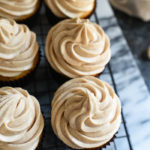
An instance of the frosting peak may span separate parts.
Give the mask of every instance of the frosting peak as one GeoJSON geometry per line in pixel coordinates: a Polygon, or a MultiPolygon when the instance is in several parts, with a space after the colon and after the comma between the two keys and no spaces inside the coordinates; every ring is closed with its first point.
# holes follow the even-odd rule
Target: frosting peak
{"type": "Polygon", "coordinates": [[[94,77],[90,77],[86,76],[87,77],[73,79],[67,82],[60,87],[56,92],[52,101],[52,106],[51,119],[52,127],[55,133],[64,143],[73,148],[78,149],[87,149],[100,147],[102,146],[112,139],[115,134],[118,130],[121,122],[121,105],[119,99],[112,88],[105,82],[98,79],[94,77]]]}
{"type": "Polygon", "coordinates": [[[44,121],[41,112],[39,104],[35,97],[31,96],[28,92],[20,88],[2,87],[4,88],[0,88],[0,140],[0,149],[3,150],[35,150],[40,140],[40,138],[44,125],[44,121]]]}
{"type": "Polygon", "coordinates": [[[15,23],[12,21],[9,22],[8,20],[2,20],[4,21],[0,20],[0,42],[4,44],[7,44],[12,38],[16,33],[16,29],[15,31],[16,28],[14,27],[15,23]]]}
{"type": "Polygon", "coordinates": [[[110,49],[110,44],[108,36],[106,35],[100,26],[94,23],[93,23],[86,19],[82,19],[76,18],[78,19],[71,19],[65,20],[52,27],[47,36],[46,43],[46,56],[53,69],[54,69],[58,72],[63,74],[71,78],[74,78],[79,76],[92,75],[96,75],[100,73],[104,70],[106,64],[109,62],[111,54],[110,49]]]}

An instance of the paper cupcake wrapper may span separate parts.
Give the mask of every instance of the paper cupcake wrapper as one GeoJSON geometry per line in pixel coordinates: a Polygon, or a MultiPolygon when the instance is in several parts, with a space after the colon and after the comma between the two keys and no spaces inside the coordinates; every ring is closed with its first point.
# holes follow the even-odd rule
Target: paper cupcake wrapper
{"type": "Polygon", "coordinates": [[[41,59],[41,52],[40,49],[37,55],[38,55],[38,58],[33,67],[30,71],[29,69],[29,73],[28,71],[27,73],[23,75],[19,78],[15,80],[16,79],[11,80],[11,79],[7,81],[8,80],[3,81],[0,81],[0,87],[5,86],[10,86],[14,87],[24,85],[28,83],[32,78],[38,67],[41,59]]]}
{"type": "MultiPolygon", "coordinates": [[[[46,15],[50,24],[54,25],[61,21],[65,19],[68,19],[66,18],[60,18],[54,15],[45,2],[44,6],[45,4],[46,11],[46,15]]],[[[97,0],[95,0],[95,4],[93,9],[91,13],[87,16],[83,19],[87,19],[90,18],[93,13],[94,13],[97,6],[97,0]]]]}

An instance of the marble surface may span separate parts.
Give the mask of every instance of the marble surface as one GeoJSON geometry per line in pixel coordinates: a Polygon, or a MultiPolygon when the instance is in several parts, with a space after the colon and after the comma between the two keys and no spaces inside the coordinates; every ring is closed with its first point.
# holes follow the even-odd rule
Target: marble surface
{"type": "Polygon", "coordinates": [[[131,17],[122,12],[117,10],[118,9],[113,9],[119,25],[120,25],[121,28],[127,41],[130,48],[136,61],[143,76],[146,84],[148,86],[149,92],[150,90],[150,60],[143,59],[143,57],[141,56],[143,52],[145,52],[150,44],[150,21],[148,22],[144,22],[139,19],[135,18],[136,17],[131,17]]]}
{"type": "MultiPolygon", "coordinates": [[[[105,8],[101,8],[103,9],[103,14],[98,13],[98,11],[101,9],[97,9],[97,15],[98,17],[99,22],[102,26],[111,39],[112,49],[112,58],[110,64],[115,84],[114,85],[116,88],[120,97],[122,104],[122,110],[123,114],[125,117],[125,121],[127,126],[127,130],[129,135],[129,140],[131,141],[131,145],[130,149],[141,150],[146,150],[149,148],[150,144],[150,131],[149,127],[150,121],[150,108],[149,110],[150,102],[150,95],[144,80],[131,52],[131,49],[129,48],[120,28],[117,23],[117,21],[114,15],[113,11],[110,11],[111,10],[110,6],[106,0],[103,0],[100,2],[107,3],[105,8]],[[106,17],[105,15],[106,12],[106,17]]],[[[99,8],[103,6],[99,2],[99,8]]]]}
{"type": "MultiPolygon", "coordinates": [[[[111,42],[112,57],[110,62],[107,66],[103,74],[99,78],[107,82],[112,85],[117,94],[118,94],[122,104],[122,121],[121,126],[113,142],[102,150],[148,150],[150,146],[150,95],[148,89],[146,85],[143,77],[138,67],[126,40],[118,24],[111,7],[107,0],[97,0],[97,8],[95,13],[91,16],[90,20],[100,24],[104,28],[105,32],[109,35],[111,42]]],[[[53,97],[54,93],[60,85],[56,80],[52,77],[49,65],[45,57],[44,48],[45,50],[45,39],[47,34],[49,30],[52,26],[48,21],[47,16],[46,18],[44,7],[43,7],[39,16],[39,19],[36,25],[32,30],[37,33],[37,39],[40,45],[41,53],[41,60],[37,70],[32,79],[27,84],[21,83],[17,85],[28,90],[32,94],[37,97],[40,103],[42,112],[44,116],[45,122],[45,126],[42,140],[39,146],[38,150],[72,150],[61,142],[54,134],[52,130],[50,122],[51,118],[50,116],[51,110],[51,101],[53,97]]]]}

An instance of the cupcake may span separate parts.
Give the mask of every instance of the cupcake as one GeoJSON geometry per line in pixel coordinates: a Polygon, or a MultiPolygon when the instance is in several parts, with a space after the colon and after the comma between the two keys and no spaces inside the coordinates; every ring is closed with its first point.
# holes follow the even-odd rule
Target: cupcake
{"type": "Polygon", "coordinates": [[[0,149],[3,150],[35,150],[37,147],[40,141],[44,125],[44,121],[41,113],[40,106],[36,98],[30,95],[27,91],[20,88],[4,87],[0,88],[0,138],[0,149]]]}
{"type": "Polygon", "coordinates": [[[31,32],[27,26],[22,24],[18,24],[13,20],[4,19],[0,19],[0,81],[5,82],[15,81],[25,77],[35,69],[39,59],[39,47],[37,42],[36,41],[36,37],[35,33],[31,32]]]}
{"type": "Polygon", "coordinates": [[[128,15],[136,17],[141,19],[146,22],[150,21],[150,0],[110,0],[111,4],[118,9],[128,14],[128,15]]]}
{"type": "Polygon", "coordinates": [[[50,22],[54,22],[55,23],[63,19],[68,18],[86,18],[90,17],[90,15],[94,12],[96,5],[96,0],[45,0],[46,10],[46,12],[50,22]]]}
{"type": "Polygon", "coordinates": [[[109,61],[111,56],[110,46],[110,42],[108,37],[104,32],[102,28],[97,24],[93,23],[86,19],[82,19],[76,18],[78,19],[69,19],[62,21],[54,26],[52,27],[47,36],[46,41],[46,46],[45,51],[47,59],[53,69],[58,73],[69,78],[73,78],[90,75],[91,76],[97,76],[104,71],[104,69],[106,65],[109,61]]]}
{"type": "Polygon", "coordinates": [[[10,18],[15,20],[18,21],[24,21],[30,19],[32,18],[33,19],[38,10],[40,6],[40,1],[42,0],[0,0],[0,17],[10,18]]]}
{"type": "Polygon", "coordinates": [[[52,101],[51,122],[54,133],[62,140],[65,144],[74,149],[89,149],[102,148],[106,146],[113,139],[119,128],[121,123],[121,106],[120,101],[118,97],[115,93],[111,86],[105,82],[100,80],[95,77],[87,76],[84,77],[73,79],[67,82],[60,87],[56,92],[52,101]]]}

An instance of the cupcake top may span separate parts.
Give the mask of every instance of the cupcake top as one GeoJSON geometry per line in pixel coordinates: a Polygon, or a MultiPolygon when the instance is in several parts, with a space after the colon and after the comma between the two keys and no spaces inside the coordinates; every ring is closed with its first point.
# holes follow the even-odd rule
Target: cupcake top
{"type": "Polygon", "coordinates": [[[47,5],[54,15],[55,15],[60,18],[78,18],[76,17],[84,18],[88,16],[94,10],[95,6],[95,0],[45,0],[45,1],[47,5]]]}
{"type": "Polygon", "coordinates": [[[41,112],[39,104],[36,98],[30,95],[27,91],[20,88],[3,87],[1,88],[0,89],[0,138],[0,149],[3,150],[34,150],[37,146],[39,142],[40,138],[44,125],[44,121],[41,112]]]}
{"type": "Polygon", "coordinates": [[[34,59],[36,56],[38,52],[39,47],[37,42],[36,41],[36,37],[35,33],[31,32],[27,26],[25,25],[21,25],[16,23],[15,21],[11,20],[4,19],[0,19],[0,76],[9,77],[14,77],[19,75],[23,72],[28,70],[32,68],[34,63],[34,59]]]}
{"type": "Polygon", "coordinates": [[[2,17],[11,18],[17,20],[27,19],[25,18],[29,17],[27,16],[33,14],[37,9],[37,3],[39,6],[39,1],[41,0],[0,0],[0,16],[2,17]]]}
{"type": "Polygon", "coordinates": [[[150,0],[110,0],[110,1],[113,5],[114,6],[122,11],[123,11],[132,16],[138,17],[145,21],[149,21],[150,19],[150,0]]]}
{"type": "Polygon", "coordinates": [[[94,23],[93,23],[86,19],[68,19],[59,23],[53,27],[52,27],[47,36],[46,43],[46,56],[53,69],[62,74],[68,77],[73,78],[80,76],[92,75],[96,75],[100,73],[104,70],[106,64],[109,62],[111,54],[110,49],[110,44],[108,36],[106,35],[100,26],[94,23]]]}
{"type": "Polygon", "coordinates": [[[73,148],[78,149],[85,149],[101,147],[112,139],[114,135],[118,130],[121,122],[121,105],[119,99],[112,88],[106,82],[102,81],[95,77],[87,76],[85,77],[73,79],[69,81],[64,84],[57,90],[55,94],[52,102],[52,106],[51,119],[52,127],[55,133],[64,143],[73,148]]]}

